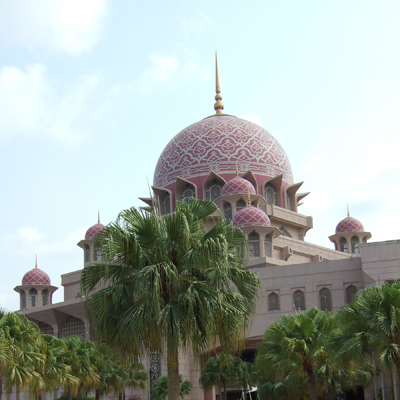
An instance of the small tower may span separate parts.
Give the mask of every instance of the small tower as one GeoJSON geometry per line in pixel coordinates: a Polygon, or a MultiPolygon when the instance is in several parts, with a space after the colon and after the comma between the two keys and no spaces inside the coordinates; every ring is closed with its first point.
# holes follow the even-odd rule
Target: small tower
{"type": "Polygon", "coordinates": [[[59,288],[51,285],[50,277],[43,271],[37,267],[37,258],[36,256],[35,264],[35,268],[29,271],[23,276],[21,285],[14,288],[14,291],[20,294],[20,310],[22,310],[46,306],[52,303],[52,294],[59,288]]]}
{"type": "Polygon", "coordinates": [[[100,261],[101,257],[100,250],[95,247],[95,237],[100,230],[106,229],[104,225],[100,223],[100,215],[98,212],[98,222],[87,230],[85,235],[85,239],[80,241],[77,245],[83,249],[84,253],[84,266],[88,266],[95,261],[100,261]]]}
{"type": "Polygon", "coordinates": [[[367,240],[371,238],[371,233],[364,230],[362,223],[358,220],[350,216],[349,209],[347,211],[347,217],[340,221],[336,227],[335,234],[328,238],[335,244],[335,249],[342,252],[355,255],[360,254],[360,243],[367,243],[367,240]]]}

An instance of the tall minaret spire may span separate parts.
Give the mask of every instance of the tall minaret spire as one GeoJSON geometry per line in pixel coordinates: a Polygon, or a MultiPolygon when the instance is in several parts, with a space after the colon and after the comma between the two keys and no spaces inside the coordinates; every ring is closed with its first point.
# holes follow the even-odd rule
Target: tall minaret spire
{"type": "Polygon", "coordinates": [[[37,254],[35,254],[35,268],[37,268],[37,254]]]}
{"type": "Polygon", "coordinates": [[[214,108],[216,112],[216,114],[223,114],[224,105],[221,100],[222,100],[221,91],[219,80],[218,64],[217,51],[215,55],[216,59],[216,95],[215,97],[216,103],[214,104],[214,108]]]}
{"type": "Polygon", "coordinates": [[[100,224],[100,212],[98,209],[98,224],[100,224]]]}
{"type": "Polygon", "coordinates": [[[349,205],[347,202],[347,217],[350,217],[349,209],[349,205]]]}

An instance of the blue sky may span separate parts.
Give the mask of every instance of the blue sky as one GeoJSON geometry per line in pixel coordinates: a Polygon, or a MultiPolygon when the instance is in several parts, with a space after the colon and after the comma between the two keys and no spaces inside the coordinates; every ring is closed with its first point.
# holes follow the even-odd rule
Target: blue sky
{"type": "MultiPolygon", "coordinates": [[[[20,283],[24,273],[33,268],[37,252],[39,267],[49,274],[54,285],[60,286],[60,274],[80,269],[84,255],[76,243],[82,239],[87,228],[96,223],[99,208],[103,224],[112,221],[122,209],[140,205],[139,196],[147,196],[158,157],[169,140],[186,126],[213,113],[214,93],[214,51],[218,51],[222,93],[226,113],[249,119],[261,125],[278,139],[291,161],[295,182],[304,181],[302,191],[311,191],[298,211],[314,217],[314,229],[307,234],[307,241],[332,248],[327,236],[334,233],[336,224],[346,216],[346,203],[350,204],[350,214],[360,220],[376,241],[400,238],[399,94],[400,90],[400,3],[396,1],[306,1],[302,0],[242,2],[222,1],[180,1],[156,2],[92,0],[0,0],[0,161],[1,197],[0,251],[3,275],[0,285],[0,306],[13,310],[18,308],[18,295],[11,289],[20,283]]],[[[61,288],[54,297],[55,302],[63,300],[61,288]]]]}

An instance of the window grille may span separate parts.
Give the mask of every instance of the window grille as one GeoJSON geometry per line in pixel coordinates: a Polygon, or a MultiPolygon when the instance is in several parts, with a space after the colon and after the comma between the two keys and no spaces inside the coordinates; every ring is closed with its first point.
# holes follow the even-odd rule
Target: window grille
{"type": "Polygon", "coordinates": [[[269,204],[277,205],[277,191],[274,186],[270,183],[268,183],[265,185],[264,192],[264,196],[268,205],[269,204]]]}
{"type": "Polygon", "coordinates": [[[323,311],[332,311],[332,307],[331,292],[328,288],[324,287],[319,291],[320,303],[320,309],[323,311]]]}
{"type": "Polygon", "coordinates": [[[249,247],[249,257],[252,258],[256,257],[260,257],[260,238],[258,233],[255,232],[251,232],[248,237],[249,247]]]}
{"type": "Polygon", "coordinates": [[[360,252],[359,244],[359,240],[357,236],[353,236],[351,239],[351,249],[353,254],[359,254],[360,252]]]}
{"type": "Polygon", "coordinates": [[[171,213],[170,206],[170,196],[168,193],[164,198],[161,203],[161,214],[164,215],[171,213]]]}
{"type": "Polygon", "coordinates": [[[224,214],[225,218],[231,220],[232,218],[232,207],[230,203],[225,203],[224,208],[224,214]]]}
{"type": "Polygon", "coordinates": [[[41,322],[39,322],[38,325],[39,329],[42,335],[43,334],[54,335],[54,332],[53,327],[48,324],[41,322]]]}
{"type": "Polygon", "coordinates": [[[304,310],[306,309],[305,304],[305,295],[303,291],[301,290],[296,290],[293,294],[293,300],[294,306],[296,310],[304,310]]]}
{"type": "Polygon", "coordinates": [[[195,189],[194,185],[188,183],[181,189],[180,190],[180,201],[193,199],[196,197],[195,194],[195,189]]]}
{"type": "Polygon", "coordinates": [[[85,245],[84,253],[85,257],[85,262],[90,262],[91,260],[90,251],[90,247],[89,245],[85,245]]]}
{"type": "Polygon", "coordinates": [[[150,352],[150,381],[150,386],[151,386],[160,378],[162,373],[161,366],[161,355],[157,352],[150,352]]]}
{"type": "Polygon", "coordinates": [[[48,305],[49,303],[49,294],[48,289],[44,289],[43,291],[42,289],[41,298],[41,305],[44,306],[48,305]]]}
{"type": "Polygon", "coordinates": [[[264,241],[264,248],[265,256],[268,257],[272,257],[272,240],[270,235],[266,235],[264,241]]]}
{"type": "Polygon", "coordinates": [[[223,183],[219,181],[215,180],[212,180],[214,181],[208,183],[206,186],[206,200],[214,201],[220,197],[221,196],[221,192],[223,185],[223,183]]]}
{"type": "Polygon", "coordinates": [[[236,208],[237,212],[246,207],[246,202],[242,199],[241,199],[236,202],[236,208]]]}
{"type": "Polygon", "coordinates": [[[268,311],[280,310],[279,297],[279,296],[277,293],[273,292],[268,295],[268,311]]]}
{"type": "Polygon", "coordinates": [[[30,304],[29,304],[31,308],[37,307],[37,295],[38,293],[36,289],[32,288],[31,288],[29,292],[29,298],[30,304]]]}
{"type": "Polygon", "coordinates": [[[26,296],[25,291],[21,290],[20,295],[21,306],[20,304],[21,309],[25,309],[26,307],[26,296]]]}
{"type": "Polygon", "coordinates": [[[358,291],[358,289],[356,286],[352,285],[351,285],[346,288],[346,304],[349,304],[353,302],[355,296],[358,291]]]}
{"type": "Polygon", "coordinates": [[[348,246],[346,238],[342,237],[340,240],[340,251],[346,253],[348,253],[348,246]]]}
{"type": "Polygon", "coordinates": [[[61,338],[65,337],[74,336],[78,336],[82,338],[86,338],[85,329],[85,325],[83,321],[82,320],[71,316],[67,318],[67,320],[62,324],[61,329],[61,338]]]}

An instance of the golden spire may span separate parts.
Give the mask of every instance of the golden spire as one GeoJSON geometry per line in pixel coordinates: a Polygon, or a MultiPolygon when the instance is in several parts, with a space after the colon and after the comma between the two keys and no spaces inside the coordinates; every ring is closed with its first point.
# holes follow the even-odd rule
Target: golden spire
{"type": "Polygon", "coordinates": [[[248,188],[248,205],[250,208],[251,204],[250,189],[249,190],[248,188]]]}
{"type": "Polygon", "coordinates": [[[349,205],[347,202],[347,217],[350,217],[349,209],[349,205]]]}
{"type": "Polygon", "coordinates": [[[215,97],[216,103],[214,104],[214,108],[216,112],[216,114],[223,114],[224,105],[221,100],[222,100],[221,91],[219,80],[218,64],[217,51],[215,55],[216,59],[216,95],[215,97]]]}
{"type": "Polygon", "coordinates": [[[98,209],[98,224],[100,224],[100,213],[98,209]]]}
{"type": "Polygon", "coordinates": [[[37,254],[35,254],[35,268],[37,268],[37,254]]]}
{"type": "Polygon", "coordinates": [[[236,160],[236,177],[239,177],[238,164],[236,160]]]}

